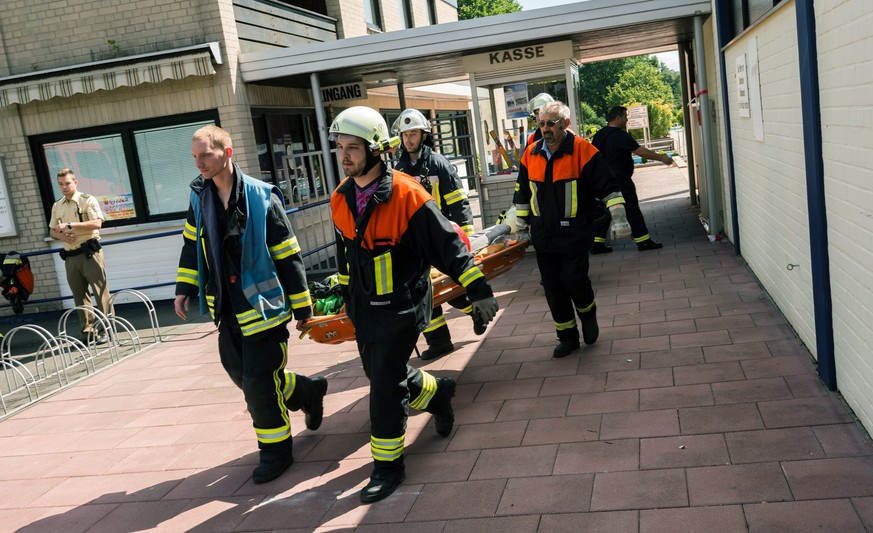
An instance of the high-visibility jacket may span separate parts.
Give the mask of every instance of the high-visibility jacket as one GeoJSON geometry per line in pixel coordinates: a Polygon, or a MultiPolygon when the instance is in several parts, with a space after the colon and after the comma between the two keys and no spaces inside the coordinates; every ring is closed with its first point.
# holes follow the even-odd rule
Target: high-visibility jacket
{"type": "MultiPolygon", "coordinates": [[[[592,221],[604,215],[604,205],[598,200],[620,191],[619,185],[602,156],[595,147],[583,138],[567,132],[564,141],[549,159],[545,153],[543,139],[527,147],[522,158],[513,200],[516,207],[518,218],[530,223],[532,243],[537,251],[561,253],[576,251],[590,245],[592,221]]],[[[620,195],[609,201],[608,206],[624,202],[620,195]]]]}
{"type": "Polygon", "coordinates": [[[286,323],[292,316],[299,320],[311,317],[311,301],[299,245],[284,211],[284,206],[277,192],[261,194],[263,186],[255,186],[253,177],[245,176],[234,163],[234,183],[226,212],[221,204],[214,183],[199,176],[190,184],[194,199],[188,210],[177,276],[176,295],[196,297],[202,293],[208,310],[216,324],[220,319],[223,306],[229,306],[244,336],[253,335],[286,323]],[[274,297],[277,288],[275,281],[279,283],[286,302],[265,309],[263,301],[274,297]]]}
{"type": "Polygon", "coordinates": [[[431,265],[445,273],[465,288],[470,299],[474,301],[492,296],[492,291],[470,253],[448,221],[438,210],[434,201],[409,175],[383,167],[374,194],[362,213],[356,218],[355,181],[347,177],[331,195],[331,209],[336,231],[339,278],[346,310],[355,327],[357,341],[364,342],[393,340],[412,331],[423,331],[430,320],[432,306],[431,265]]]}
{"type": "Polygon", "coordinates": [[[431,195],[436,203],[439,210],[451,221],[455,222],[468,236],[474,234],[473,214],[460,178],[454,165],[443,156],[433,151],[429,146],[422,144],[418,160],[413,165],[409,153],[403,150],[399,159],[395,165],[395,169],[416,178],[431,195]]]}

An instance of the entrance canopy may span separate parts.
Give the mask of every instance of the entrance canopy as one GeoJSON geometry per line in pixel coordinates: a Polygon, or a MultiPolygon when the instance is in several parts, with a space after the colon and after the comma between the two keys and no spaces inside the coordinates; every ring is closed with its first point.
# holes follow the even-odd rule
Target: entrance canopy
{"type": "MultiPolygon", "coordinates": [[[[412,85],[467,78],[461,60],[462,56],[571,39],[574,57],[581,62],[586,62],[675,49],[678,43],[692,41],[694,32],[693,18],[711,14],[710,0],[592,0],[566,5],[359,37],[246,54],[239,58],[244,82],[305,88],[310,86],[310,74],[317,73],[322,85],[326,86],[364,80],[387,84],[412,85]]],[[[496,57],[497,61],[506,61],[511,69],[512,58],[496,57]]]]}

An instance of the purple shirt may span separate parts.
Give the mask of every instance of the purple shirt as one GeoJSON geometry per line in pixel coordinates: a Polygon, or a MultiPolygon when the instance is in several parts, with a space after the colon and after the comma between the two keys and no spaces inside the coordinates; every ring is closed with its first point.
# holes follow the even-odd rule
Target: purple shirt
{"type": "Polygon", "coordinates": [[[375,192],[379,180],[375,180],[366,187],[362,188],[355,184],[356,208],[355,218],[359,217],[364,211],[370,199],[375,192]]]}

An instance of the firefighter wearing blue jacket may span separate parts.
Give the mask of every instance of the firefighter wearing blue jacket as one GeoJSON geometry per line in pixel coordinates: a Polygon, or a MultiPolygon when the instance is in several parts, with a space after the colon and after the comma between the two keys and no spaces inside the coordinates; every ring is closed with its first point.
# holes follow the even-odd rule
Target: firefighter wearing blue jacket
{"type": "Polygon", "coordinates": [[[260,460],[252,475],[253,483],[265,483],[279,476],[293,463],[291,429],[288,410],[304,410],[307,429],[314,430],[321,425],[327,382],[323,377],[311,378],[285,370],[287,359],[288,322],[296,317],[298,330],[303,330],[311,316],[311,301],[299,246],[285,213],[281,193],[277,188],[245,175],[231,160],[233,150],[229,134],[217,126],[205,126],[194,133],[191,151],[200,174],[191,184],[190,200],[177,276],[175,306],[176,315],[186,321],[190,300],[199,296],[201,314],[209,311],[219,330],[218,345],[222,365],[235,384],[242,389],[260,449],[260,460]]]}

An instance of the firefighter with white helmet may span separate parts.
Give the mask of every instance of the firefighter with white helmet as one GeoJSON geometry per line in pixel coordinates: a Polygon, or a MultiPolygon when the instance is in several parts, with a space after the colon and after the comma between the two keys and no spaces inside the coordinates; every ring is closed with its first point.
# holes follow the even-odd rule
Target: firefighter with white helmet
{"type": "Polygon", "coordinates": [[[531,113],[534,117],[538,116],[539,109],[544,105],[551,102],[554,102],[554,98],[547,93],[540,93],[530,100],[529,105],[529,109],[531,113]]]}
{"type": "MultiPolygon", "coordinates": [[[[525,146],[529,146],[542,138],[542,132],[540,128],[536,126],[539,121],[539,110],[546,104],[554,102],[555,100],[549,93],[539,93],[529,101],[529,109],[535,125],[535,128],[529,135],[525,146]]],[[[571,128],[567,128],[568,131],[575,134],[571,128]]]]}
{"type": "MultiPolygon", "coordinates": [[[[442,155],[434,151],[429,120],[417,109],[405,109],[393,124],[392,131],[401,137],[401,154],[394,168],[412,176],[431,194],[440,212],[451,221],[455,223],[469,236],[474,232],[472,211],[456,167],[442,155]]],[[[430,360],[452,352],[454,348],[448,326],[441,305],[433,309],[430,323],[423,333],[429,347],[421,353],[422,360],[430,360]]],[[[472,312],[471,303],[465,295],[448,303],[468,315],[472,312]]],[[[485,333],[482,324],[476,324],[477,334],[485,333]]]]}
{"type": "Polygon", "coordinates": [[[375,465],[370,481],[360,492],[363,504],[378,501],[390,495],[405,478],[404,447],[408,406],[434,414],[437,433],[446,437],[452,432],[454,417],[451,400],[455,390],[455,380],[438,377],[407,365],[419,335],[428,325],[432,306],[430,272],[432,264],[465,288],[475,311],[486,324],[493,319],[498,307],[492,291],[470,253],[447,219],[441,214],[432,198],[406,174],[389,168],[381,159],[381,153],[398,142],[390,136],[385,121],[379,113],[367,107],[351,107],[337,116],[329,128],[346,178],[331,195],[331,210],[336,232],[339,279],[345,309],[355,328],[357,345],[365,373],[370,381],[371,450],[375,465]]]}

